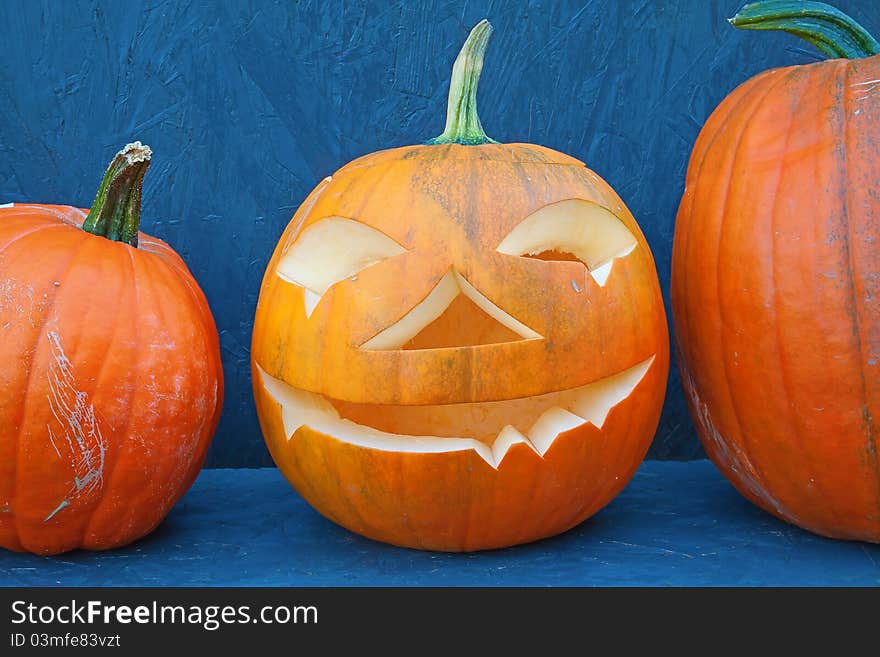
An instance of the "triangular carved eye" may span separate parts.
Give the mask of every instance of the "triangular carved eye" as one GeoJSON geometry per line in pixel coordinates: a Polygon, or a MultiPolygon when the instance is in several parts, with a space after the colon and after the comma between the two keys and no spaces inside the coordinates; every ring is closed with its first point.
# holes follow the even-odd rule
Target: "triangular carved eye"
{"type": "Polygon", "coordinates": [[[538,258],[546,260],[577,260],[583,263],[600,286],[605,285],[614,259],[629,254],[637,245],[636,238],[618,217],[607,209],[595,203],[579,199],[570,199],[546,206],[535,212],[518,224],[497,247],[498,252],[509,255],[538,258]]]}
{"type": "Polygon", "coordinates": [[[335,284],[353,276],[359,272],[388,258],[405,253],[406,249],[385,234],[358,221],[341,217],[327,217],[307,227],[288,250],[282,256],[275,271],[279,277],[304,288],[306,316],[310,315],[326,291],[335,284]]]}

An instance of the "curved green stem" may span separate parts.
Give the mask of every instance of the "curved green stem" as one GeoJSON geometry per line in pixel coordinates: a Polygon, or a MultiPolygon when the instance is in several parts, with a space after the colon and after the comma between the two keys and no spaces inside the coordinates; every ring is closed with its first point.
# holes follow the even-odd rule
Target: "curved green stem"
{"type": "Polygon", "coordinates": [[[477,89],[482,68],[484,55],[492,30],[490,23],[484,19],[473,28],[454,63],[450,85],[448,100],[446,125],[443,133],[427,142],[429,144],[451,144],[476,145],[488,143],[497,143],[485,134],[477,112],[477,89]]]}
{"type": "Polygon", "coordinates": [[[149,147],[138,142],[127,144],[112,160],[102,180],[92,207],[81,228],[87,232],[137,247],[138,239],[143,179],[151,160],[152,152],[149,147]]]}
{"type": "Polygon", "coordinates": [[[866,30],[853,19],[837,9],[822,2],[787,0],[767,0],[743,6],[729,22],[738,29],[753,30],[781,30],[799,37],[809,42],[831,58],[857,59],[880,54],[880,43],[866,30]]]}

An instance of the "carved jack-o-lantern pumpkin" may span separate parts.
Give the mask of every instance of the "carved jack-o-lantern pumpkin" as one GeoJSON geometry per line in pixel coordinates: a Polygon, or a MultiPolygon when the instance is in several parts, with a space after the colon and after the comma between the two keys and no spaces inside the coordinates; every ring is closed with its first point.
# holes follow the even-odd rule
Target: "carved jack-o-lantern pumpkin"
{"type": "Polygon", "coordinates": [[[569,529],[605,505],[624,487],[643,457],[658,423],[668,368],[668,340],[664,311],[651,253],[633,217],[612,189],[578,160],[548,149],[526,144],[500,145],[485,137],[476,114],[476,85],[491,27],[484,21],[473,30],[454,67],[446,132],[429,144],[378,152],[356,160],[322,182],[300,207],[279,243],[264,278],[254,329],[252,363],[257,408],[270,452],[289,481],[321,513],[355,532],[400,545],[441,550],[474,550],[527,542],[569,529]]]}

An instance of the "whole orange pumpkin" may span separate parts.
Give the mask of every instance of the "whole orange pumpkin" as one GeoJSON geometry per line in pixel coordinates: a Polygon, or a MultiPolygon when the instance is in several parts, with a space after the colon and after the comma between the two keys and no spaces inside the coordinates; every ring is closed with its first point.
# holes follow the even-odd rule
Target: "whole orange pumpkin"
{"type": "Polygon", "coordinates": [[[678,357],[692,415],[707,454],[745,497],[776,516],[815,532],[832,537],[880,541],[880,167],[880,45],[849,18],[825,4],[807,2],[767,2],[746,6],[732,21],[735,26],[750,29],[783,29],[807,38],[836,60],[768,71],[746,82],[727,97],[706,123],[694,147],[677,221],[672,266],[672,299],[678,357]]]}
{"type": "Polygon", "coordinates": [[[668,338],[662,300],[651,252],[633,217],[609,185],[573,157],[531,144],[497,144],[484,135],[476,110],[476,88],[491,27],[484,21],[474,28],[454,65],[445,133],[428,144],[373,153],[348,164],[317,187],[295,214],[268,265],[257,308],[252,349],[253,384],[261,425],[271,453],[288,480],[320,513],[353,531],[402,546],[455,551],[494,548],[538,539],[570,528],[606,505],[633,476],[651,441],[660,415],[668,367],[668,338]]]}
{"type": "Polygon", "coordinates": [[[90,212],[66,206],[9,204],[0,208],[0,547],[49,555],[81,547],[98,550],[127,544],[155,528],[196,477],[216,426],[222,402],[222,376],[217,332],[205,298],[180,257],[165,243],[138,232],[142,181],[152,153],[138,142],[129,145],[112,161],[90,212]]]}

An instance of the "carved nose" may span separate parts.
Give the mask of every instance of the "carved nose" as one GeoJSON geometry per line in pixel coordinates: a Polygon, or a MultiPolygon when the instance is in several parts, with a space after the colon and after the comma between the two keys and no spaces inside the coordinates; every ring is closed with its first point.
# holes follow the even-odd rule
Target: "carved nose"
{"type": "Polygon", "coordinates": [[[501,309],[477,290],[457,271],[450,269],[439,281],[425,299],[415,306],[402,318],[363,344],[361,348],[367,350],[418,350],[482,345],[541,338],[542,336],[501,309]]]}

